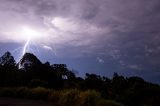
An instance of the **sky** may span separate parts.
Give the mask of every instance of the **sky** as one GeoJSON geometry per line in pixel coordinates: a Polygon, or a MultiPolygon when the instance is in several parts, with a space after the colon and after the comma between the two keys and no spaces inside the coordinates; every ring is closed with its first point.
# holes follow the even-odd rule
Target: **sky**
{"type": "Polygon", "coordinates": [[[20,59],[25,52],[29,52],[33,53],[43,62],[49,61],[51,64],[58,63],[67,64],[69,68],[75,71],[78,76],[83,76],[87,73],[94,73],[112,78],[114,71],[125,76],[138,76],[142,77],[146,80],[151,82],[160,83],[160,12],[160,0],[0,0],[0,55],[3,55],[7,51],[11,52],[17,61],[20,59]]]}

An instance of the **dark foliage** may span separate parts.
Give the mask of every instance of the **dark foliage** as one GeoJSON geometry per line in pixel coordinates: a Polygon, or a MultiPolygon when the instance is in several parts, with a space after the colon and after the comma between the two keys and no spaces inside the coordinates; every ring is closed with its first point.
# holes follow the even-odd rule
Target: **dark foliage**
{"type": "MultiPolygon", "coordinates": [[[[43,64],[37,57],[30,53],[26,53],[18,63],[17,66],[14,59],[10,52],[6,52],[0,59],[0,86],[1,88],[8,87],[19,87],[24,86],[32,88],[37,87],[42,87],[55,89],[59,90],[66,89],[77,89],[85,91],[88,90],[94,90],[100,93],[101,96],[104,100],[99,101],[99,104],[106,104],[110,102],[105,101],[105,99],[112,100],[119,102],[125,106],[159,106],[160,104],[160,86],[157,84],[153,84],[145,81],[141,78],[136,76],[134,77],[126,78],[115,73],[114,74],[112,79],[102,76],[104,77],[98,76],[100,75],[86,73],[86,75],[84,79],[80,77],[76,77],[76,76],[73,71],[69,70],[65,64],[55,64],[51,65],[47,62],[43,64]]],[[[64,104],[69,101],[69,102],[73,100],[72,99],[70,100],[68,96],[69,96],[73,93],[74,99],[78,98],[77,95],[78,91],[73,91],[75,92],[69,93],[65,93],[64,97],[60,99],[60,100],[64,102],[64,104]],[[67,97],[68,99],[65,98],[67,97]]],[[[43,89],[42,89],[38,88],[40,89],[35,89],[33,90],[37,92],[41,91],[46,92],[43,94],[49,93],[43,89]]],[[[4,93],[3,91],[2,94],[7,95],[11,92],[7,89],[6,88],[4,93]]],[[[24,92],[20,92],[22,90],[18,90],[20,95],[24,92]]],[[[84,93],[84,95],[89,95],[90,97],[90,93],[84,93]]],[[[37,97],[44,96],[45,95],[41,95],[37,97]]]]}

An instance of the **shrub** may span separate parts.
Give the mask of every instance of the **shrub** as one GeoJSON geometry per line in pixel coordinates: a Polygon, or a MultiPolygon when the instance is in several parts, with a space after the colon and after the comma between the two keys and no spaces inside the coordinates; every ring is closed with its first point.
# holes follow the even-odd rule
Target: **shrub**
{"type": "Polygon", "coordinates": [[[95,106],[96,102],[101,98],[100,95],[100,93],[93,90],[87,90],[89,91],[81,92],[80,95],[80,105],[83,106],[95,106]]]}
{"type": "Polygon", "coordinates": [[[16,88],[1,88],[0,91],[0,96],[11,97],[26,98],[33,99],[48,100],[52,101],[55,105],[64,106],[122,106],[121,104],[114,101],[102,99],[102,96],[101,98],[100,93],[93,90],[84,91],[80,91],[76,89],[66,90],[57,91],[48,89],[42,87],[32,88],[23,87],[20,87],[16,88]]]}
{"type": "Polygon", "coordinates": [[[59,104],[63,106],[76,106],[77,104],[78,102],[79,104],[79,97],[80,91],[79,91],[76,89],[71,89],[73,90],[63,91],[64,93],[63,92],[62,96],[59,101],[59,104]]]}
{"type": "Polygon", "coordinates": [[[16,97],[26,98],[30,98],[32,95],[32,93],[30,89],[26,87],[18,87],[20,88],[16,88],[15,92],[16,96],[15,94],[16,97]]]}
{"type": "Polygon", "coordinates": [[[50,90],[42,87],[39,87],[31,89],[32,95],[32,97],[30,98],[35,99],[40,99],[47,100],[48,98],[48,96],[50,92],[50,90]]]}
{"type": "Polygon", "coordinates": [[[121,106],[123,105],[114,101],[102,99],[101,99],[97,101],[96,106],[121,106]]]}
{"type": "Polygon", "coordinates": [[[14,97],[15,95],[15,88],[12,89],[8,88],[2,88],[0,91],[0,96],[5,97],[14,97]]]}
{"type": "Polygon", "coordinates": [[[50,91],[52,92],[48,95],[48,99],[53,102],[55,103],[55,102],[59,101],[62,96],[63,92],[61,91],[50,91]]]}
{"type": "Polygon", "coordinates": [[[47,87],[48,85],[49,84],[45,81],[38,79],[34,79],[30,81],[29,86],[30,87],[47,87]]]}

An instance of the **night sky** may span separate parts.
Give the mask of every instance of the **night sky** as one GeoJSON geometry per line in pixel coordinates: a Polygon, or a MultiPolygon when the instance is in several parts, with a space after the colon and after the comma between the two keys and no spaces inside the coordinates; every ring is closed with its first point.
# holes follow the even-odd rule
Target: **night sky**
{"type": "Polygon", "coordinates": [[[11,51],[17,62],[25,52],[29,52],[33,53],[43,62],[49,61],[51,63],[63,63],[67,64],[69,68],[75,70],[78,76],[83,76],[87,73],[95,73],[100,75],[104,75],[111,78],[114,72],[117,72],[122,75],[127,76],[138,76],[142,77],[146,80],[151,82],[160,83],[160,0],[0,0],[0,55],[3,55],[7,51],[11,51]]]}

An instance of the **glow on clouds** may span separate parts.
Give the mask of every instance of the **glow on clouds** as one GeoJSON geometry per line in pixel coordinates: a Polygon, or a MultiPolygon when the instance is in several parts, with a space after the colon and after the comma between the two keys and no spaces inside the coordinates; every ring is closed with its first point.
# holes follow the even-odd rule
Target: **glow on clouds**
{"type": "Polygon", "coordinates": [[[96,32],[100,32],[103,30],[99,28],[86,22],[80,21],[82,22],[77,21],[73,19],[69,18],[56,17],[52,19],[51,23],[56,27],[62,31],[66,31],[78,33],[92,33],[90,32],[94,33],[96,32]]]}
{"type": "Polygon", "coordinates": [[[9,29],[1,31],[1,32],[3,36],[3,42],[13,42],[22,43],[23,47],[22,54],[23,54],[27,51],[29,52],[32,46],[28,46],[33,42],[37,45],[35,46],[41,47],[44,49],[50,50],[56,54],[55,51],[59,44],[62,45],[68,42],[70,42],[67,44],[70,44],[74,46],[86,45],[90,43],[91,43],[91,37],[98,36],[96,35],[104,32],[104,29],[99,28],[89,23],[81,21],[79,21],[73,18],[53,17],[45,17],[42,22],[42,25],[44,26],[39,26],[33,25],[35,26],[30,25],[26,25],[24,24],[20,25],[20,24],[14,27],[9,27],[9,29]]]}
{"type": "Polygon", "coordinates": [[[49,18],[45,21],[43,23],[44,26],[42,26],[43,28],[28,26],[30,25],[21,25],[13,27],[14,28],[10,27],[9,29],[1,31],[1,32],[3,36],[3,42],[24,42],[26,41],[28,37],[30,37],[36,41],[38,40],[39,42],[44,43],[50,41],[55,41],[59,43],[65,43],[62,41],[66,41],[72,40],[77,38],[81,38],[85,36],[81,34],[88,33],[88,37],[90,35],[96,35],[97,33],[101,33],[105,30],[103,29],[101,29],[91,24],[84,22],[79,22],[74,19],[70,18],[55,17],[53,18],[49,18]],[[42,38],[45,37],[46,39],[42,38]]]}
{"type": "Polygon", "coordinates": [[[44,23],[48,28],[48,33],[50,40],[49,38],[48,42],[53,43],[60,44],[64,44],[68,42],[70,42],[68,43],[74,42],[74,45],[78,45],[84,43],[82,44],[86,44],[90,43],[91,39],[97,37],[95,36],[99,36],[103,33],[109,32],[110,30],[109,28],[103,29],[100,28],[94,25],[87,22],[78,20],[74,18],[68,17],[69,18],[59,17],[45,17],[44,19],[44,23]]]}
{"type": "Polygon", "coordinates": [[[22,25],[22,26],[17,27],[10,29],[9,29],[6,31],[2,31],[0,32],[4,35],[3,38],[3,42],[25,42],[29,39],[31,40],[35,40],[36,38],[36,40],[43,37],[44,32],[41,31],[37,29],[30,26],[26,26],[22,25]]]}

